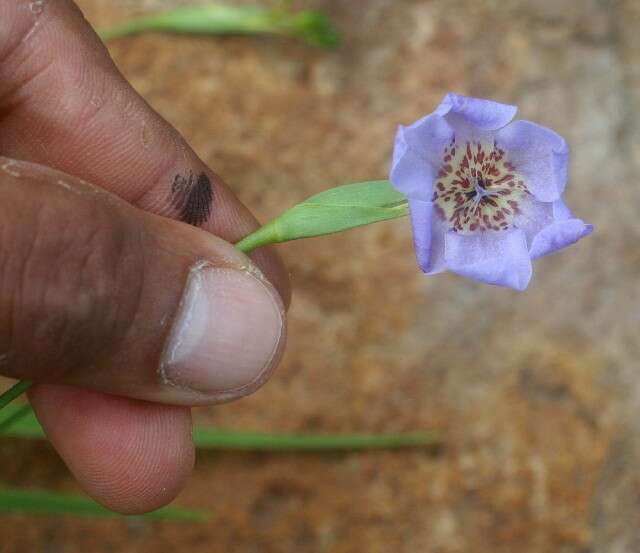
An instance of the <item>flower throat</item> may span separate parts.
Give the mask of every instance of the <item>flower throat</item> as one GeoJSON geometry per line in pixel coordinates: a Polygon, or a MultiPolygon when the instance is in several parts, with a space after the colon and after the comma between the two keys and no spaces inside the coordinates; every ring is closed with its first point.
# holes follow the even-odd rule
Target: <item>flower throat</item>
{"type": "Polygon", "coordinates": [[[435,210],[445,223],[449,230],[463,234],[471,234],[483,231],[504,231],[513,228],[515,216],[520,213],[520,206],[528,191],[521,176],[517,172],[515,166],[506,159],[504,150],[500,149],[495,142],[491,143],[486,141],[470,142],[460,145],[454,140],[444,149],[443,162],[438,174],[432,199],[435,210]]]}

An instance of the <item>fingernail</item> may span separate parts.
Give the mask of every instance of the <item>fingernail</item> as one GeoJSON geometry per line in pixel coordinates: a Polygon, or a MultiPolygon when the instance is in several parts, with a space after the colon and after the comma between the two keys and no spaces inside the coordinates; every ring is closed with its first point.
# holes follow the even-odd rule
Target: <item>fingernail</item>
{"type": "Polygon", "coordinates": [[[160,371],[166,383],[206,395],[216,400],[232,399],[252,392],[266,380],[279,350],[279,346],[284,334],[284,318],[282,304],[273,287],[249,271],[215,267],[205,264],[192,268],[179,309],[164,352],[160,371]]]}

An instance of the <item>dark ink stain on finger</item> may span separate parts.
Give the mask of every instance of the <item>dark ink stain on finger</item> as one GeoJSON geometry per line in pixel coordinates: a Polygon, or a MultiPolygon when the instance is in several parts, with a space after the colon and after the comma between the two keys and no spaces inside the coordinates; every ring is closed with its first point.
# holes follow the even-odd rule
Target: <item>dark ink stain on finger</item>
{"type": "Polygon", "coordinates": [[[171,197],[172,203],[178,213],[178,217],[181,221],[195,226],[199,226],[205,223],[209,218],[211,213],[213,198],[213,194],[211,182],[208,176],[204,172],[197,177],[190,171],[188,177],[179,174],[175,176],[171,189],[171,197]]]}

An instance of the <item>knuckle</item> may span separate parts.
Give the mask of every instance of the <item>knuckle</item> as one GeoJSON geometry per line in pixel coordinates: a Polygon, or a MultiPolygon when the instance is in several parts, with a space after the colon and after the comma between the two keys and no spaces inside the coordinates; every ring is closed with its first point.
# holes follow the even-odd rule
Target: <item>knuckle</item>
{"type": "Polygon", "coordinates": [[[49,16],[48,3],[44,0],[21,1],[12,0],[0,3],[0,74],[3,78],[0,84],[0,100],[5,104],[9,104],[16,99],[20,91],[25,89],[29,83],[37,80],[52,64],[54,59],[50,50],[36,47],[32,47],[33,40],[42,27],[45,19],[49,16]]]}
{"type": "Polygon", "coordinates": [[[7,0],[0,3],[0,62],[7,62],[14,54],[18,55],[18,50],[32,38],[41,25],[43,20],[48,16],[48,0],[7,0]]]}
{"type": "Polygon", "coordinates": [[[24,39],[28,34],[34,23],[29,4],[25,2],[18,2],[14,0],[10,0],[0,4],[0,61],[4,61],[24,39]]]}
{"type": "Polygon", "coordinates": [[[77,6],[70,0],[0,0],[0,102],[4,111],[10,111],[40,98],[43,94],[48,95],[53,85],[60,91],[50,101],[66,114],[67,119],[91,118],[97,102],[91,98],[80,81],[85,77],[82,71],[83,64],[78,62],[84,59],[90,66],[99,44],[92,44],[93,48],[84,50],[80,48],[75,51],[65,50],[70,35],[76,40],[87,33],[89,28],[77,6]],[[56,33],[42,33],[46,27],[56,28],[56,33]]]}
{"type": "Polygon", "coordinates": [[[127,222],[113,210],[96,207],[79,217],[61,217],[55,205],[48,201],[31,210],[29,224],[16,229],[19,224],[15,217],[4,218],[0,223],[0,237],[13,236],[11,243],[0,238],[0,254],[5,260],[0,266],[0,301],[8,307],[5,329],[10,329],[5,351],[12,351],[13,365],[23,374],[30,373],[41,378],[62,379],[66,373],[83,369],[100,362],[117,348],[135,318],[138,294],[136,288],[141,286],[143,264],[137,262],[131,237],[137,233],[127,233],[127,222]]]}

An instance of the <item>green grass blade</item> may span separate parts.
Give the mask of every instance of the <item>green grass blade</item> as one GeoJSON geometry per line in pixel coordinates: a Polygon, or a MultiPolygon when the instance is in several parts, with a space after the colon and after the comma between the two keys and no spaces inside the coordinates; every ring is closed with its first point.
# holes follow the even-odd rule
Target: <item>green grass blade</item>
{"type": "MultiPolygon", "coordinates": [[[[194,444],[201,449],[260,451],[305,451],[309,452],[332,451],[354,451],[372,449],[392,449],[412,447],[436,447],[442,442],[437,434],[429,432],[404,434],[385,434],[381,435],[365,434],[332,435],[310,434],[266,433],[221,430],[209,427],[195,426],[193,432],[194,444]]],[[[3,436],[32,439],[41,439],[45,437],[44,432],[31,410],[3,431],[3,436]]],[[[22,406],[10,406],[6,411],[5,419],[0,419],[0,424],[19,410],[22,406]]]]}
{"type": "MultiPolygon", "coordinates": [[[[62,494],[41,490],[31,490],[0,488],[0,513],[19,513],[103,517],[122,517],[87,498],[80,496],[62,494]]],[[[174,507],[166,507],[158,510],[135,518],[143,518],[163,520],[202,522],[210,518],[207,513],[174,507]]]]}
{"type": "Polygon", "coordinates": [[[354,451],[372,449],[393,449],[397,448],[437,446],[441,441],[435,434],[426,433],[376,435],[361,434],[341,435],[297,434],[284,434],[237,432],[227,431],[204,427],[195,427],[193,434],[194,442],[199,449],[220,449],[225,450],[303,452],[342,451],[354,451]]]}
{"type": "Polygon", "coordinates": [[[4,392],[0,395],[0,410],[2,410],[14,400],[28,390],[34,383],[27,381],[19,381],[13,386],[8,390],[4,392]]]}
{"type": "Polygon", "coordinates": [[[313,11],[294,12],[288,9],[272,9],[253,6],[239,6],[215,4],[199,6],[187,6],[131,19],[117,26],[100,31],[100,36],[104,41],[149,31],[158,31],[193,34],[227,35],[250,34],[268,34],[288,36],[302,39],[311,45],[326,48],[336,47],[339,43],[339,35],[327,17],[320,13],[313,11]]]}

